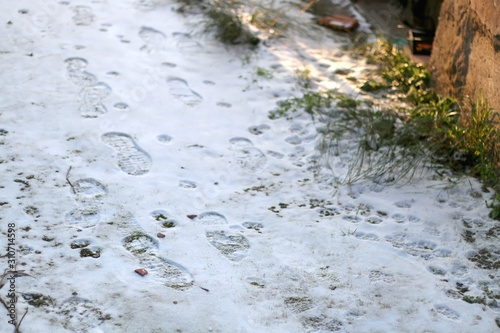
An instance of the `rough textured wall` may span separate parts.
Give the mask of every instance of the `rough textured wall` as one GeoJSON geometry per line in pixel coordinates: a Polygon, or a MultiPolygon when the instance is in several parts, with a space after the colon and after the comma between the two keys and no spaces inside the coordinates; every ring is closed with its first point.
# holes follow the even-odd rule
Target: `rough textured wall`
{"type": "Polygon", "coordinates": [[[442,5],[432,53],[430,66],[438,91],[444,94],[450,94],[454,96],[466,96],[477,97],[479,93],[483,93],[493,109],[500,113],[500,0],[444,0],[442,5]]]}

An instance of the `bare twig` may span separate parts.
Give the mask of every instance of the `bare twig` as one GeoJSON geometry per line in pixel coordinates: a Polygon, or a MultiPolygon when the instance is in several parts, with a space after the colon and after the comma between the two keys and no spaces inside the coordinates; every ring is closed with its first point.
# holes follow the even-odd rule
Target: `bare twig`
{"type": "Polygon", "coordinates": [[[209,292],[209,289],[202,287],[198,285],[199,288],[207,292],[209,292]]]}
{"type": "Polygon", "coordinates": [[[76,191],[74,187],[69,178],[72,167],[71,165],[68,170],[66,175],[66,179],[68,183],[71,187],[74,194],[76,194],[76,191]]]}
{"type": "Polygon", "coordinates": [[[16,324],[15,329],[15,333],[20,333],[19,329],[21,325],[22,322],[27,314],[29,309],[27,307],[25,312],[18,323],[16,324]]]}
{"type": "MultiPolygon", "coordinates": [[[[24,274],[24,270],[20,270],[8,271],[6,268],[3,273],[0,277],[0,289],[5,285],[4,282],[3,282],[6,276],[12,274],[16,277],[23,276],[28,276],[33,277],[25,272],[24,274]]],[[[27,314],[28,312],[28,308],[26,308],[26,310],[19,322],[17,320],[17,308],[15,308],[16,314],[15,312],[14,324],[15,328],[14,333],[20,333],[20,327],[23,320],[27,314]]],[[[0,301],[4,306],[8,313],[10,313],[10,311],[8,303],[0,296],[0,301]]],[[[16,304],[17,302],[17,297],[16,299],[16,304]]]]}
{"type": "Polygon", "coordinates": [[[3,274],[0,277],[0,289],[5,285],[3,282],[6,276],[10,274],[14,274],[16,278],[17,277],[24,276],[28,276],[33,277],[27,273],[24,273],[24,270],[22,270],[16,271],[18,270],[13,271],[9,271],[6,269],[5,269],[3,274]]]}

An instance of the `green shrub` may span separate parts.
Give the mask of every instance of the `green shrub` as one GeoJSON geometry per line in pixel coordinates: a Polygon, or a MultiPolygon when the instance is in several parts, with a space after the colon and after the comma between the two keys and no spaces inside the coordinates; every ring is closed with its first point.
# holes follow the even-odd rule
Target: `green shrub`
{"type": "Polygon", "coordinates": [[[208,19],[205,25],[205,31],[214,31],[218,39],[225,43],[232,44],[236,44],[245,43],[253,45],[257,45],[261,40],[253,34],[242,22],[239,17],[236,9],[234,8],[236,3],[232,1],[216,0],[210,5],[206,13],[208,19]]]}

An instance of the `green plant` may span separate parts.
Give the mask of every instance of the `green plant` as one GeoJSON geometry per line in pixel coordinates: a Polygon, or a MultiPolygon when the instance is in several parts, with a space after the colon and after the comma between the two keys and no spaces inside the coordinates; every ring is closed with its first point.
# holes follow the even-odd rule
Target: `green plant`
{"type": "Polygon", "coordinates": [[[477,101],[471,102],[469,107],[466,112],[461,112],[459,120],[459,129],[457,132],[457,148],[468,160],[472,167],[472,173],[476,176],[480,178],[483,183],[488,186],[492,186],[498,189],[498,181],[500,161],[499,151],[500,147],[498,129],[499,124],[497,120],[498,114],[494,113],[482,96],[477,101]]]}
{"type": "Polygon", "coordinates": [[[335,95],[336,94],[332,91],[321,92],[323,91],[315,92],[307,91],[300,97],[294,97],[279,102],[277,108],[269,113],[269,118],[272,119],[283,117],[291,118],[292,114],[300,110],[303,110],[313,116],[316,114],[322,113],[324,109],[328,109],[332,106],[332,101],[335,95]]]}
{"type": "Polygon", "coordinates": [[[349,228],[345,231],[341,229],[339,230],[342,232],[342,236],[351,236],[355,234],[357,230],[357,228],[353,230],[352,230],[349,228]]]}
{"type": "Polygon", "coordinates": [[[489,217],[496,220],[500,220],[500,193],[496,193],[493,198],[493,199],[489,204],[486,200],[486,206],[491,210],[489,214],[489,217]]]}
{"type": "Polygon", "coordinates": [[[388,85],[382,83],[377,80],[373,79],[370,79],[366,81],[365,82],[360,88],[362,90],[368,92],[373,92],[388,88],[388,85]]]}
{"type": "Polygon", "coordinates": [[[241,21],[236,8],[239,2],[234,0],[215,0],[210,3],[205,15],[210,19],[205,22],[205,31],[214,31],[217,38],[225,43],[232,44],[246,44],[257,45],[261,40],[251,32],[245,24],[241,21]]]}
{"type": "Polygon", "coordinates": [[[261,77],[263,77],[267,79],[269,79],[273,78],[273,72],[271,70],[267,70],[267,69],[261,67],[257,67],[256,70],[256,74],[261,77]]]}
{"type": "Polygon", "coordinates": [[[350,97],[349,96],[344,94],[338,93],[339,94],[335,94],[335,96],[337,100],[337,106],[343,108],[350,108],[354,109],[358,107],[361,103],[361,101],[355,99],[350,97]]]}
{"type": "Polygon", "coordinates": [[[270,6],[265,6],[261,4],[258,4],[256,9],[252,12],[250,20],[250,24],[261,30],[265,32],[270,36],[280,35],[289,25],[285,12],[282,8],[275,8],[274,3],[271,3],[270,6]]]}
{"type": "Polygon", "coordinates": [[[410,58],[403,52],[386,40],[380,39],[377,42],[355,48],[354,53],[365,56],[368,63],[376,64],[380,67],[380,71],[387,84],[404,93],[407,99],[417,105],[429,102],[437,97],[429,86],[430,80],[430,74],[426,67],[422,64],[412,62],[410,58]]]}
{"type": "Polygon", "coordinates": [[[311,80],[312,78],[310,69],[306,68],[302,69],[296,69],[295,72],[297,79],[298,82],[301,87],[305,89],[309,89],[311,85],[311,80]]]}

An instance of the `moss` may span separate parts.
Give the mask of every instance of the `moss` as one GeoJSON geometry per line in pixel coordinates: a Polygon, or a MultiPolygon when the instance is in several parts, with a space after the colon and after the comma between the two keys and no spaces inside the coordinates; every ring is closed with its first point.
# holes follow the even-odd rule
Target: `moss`
{"type": "Polygon", "coordinates": [[[29,206],[25,208],[24,211],[27,214],[33,216],[37,215],[39,212],[38,208],[33,206],[29,206]]]}
{"type": "Polygon", "coordinates": [[[172,228],[176,226],[174,225],[176,225],[174,221],[166,221],[162,224],[164,226],[162,227],[168,228],[172,228]]]}
{"type": "Polygon", "coordinates": [[[498,237],[500,234],[500,224],[489,229],[487,233],[486,232],[486,237],[489,238],[498,238],[498,237]]]}
{"type": "Polygon", "coordinates": [[[470,243],[474,243],[475,242],[474,233],[469,230],[465,230],[462,236],[466,242],[470,243]]]}
{"type": "Polygon", "coordinates": [[[30,294],[23,294],[23,298],[31,305],[38,308],[39,307],[53,305],[55,304],[55,302],[50,296],[46,296],[42,294],[38,293],[32,293],[30,294]]]}
{"type": "Polygon", "coordinates": [[[131,234],[131,235],[127,237],[123,240],[123,244],[126,249],[136,255],[141,255],[147,252],[149,248],[155,246],[157,243],[152,237],[143,233],[144,232],[136,231],[131,234]],[[152,246],[148,246],[148,242],[150,245],[152,246]]]}
{"type": "Polygon", "coordinates": [[[86,257],[99,258],[102,250],[100,248],[95,251],[93,251],[87,248],[82,248],[80,252],[80,257],[86,257]]]}
{"type": "Polygon", "coordinates": [[[372,79],[365,81],[365,83],[359,88],[362,90],[366,92],[373,92],[378,91],[382,89],[386,89],[387,87],[388,86],[384,84],[377,81],[373,79],[372,79]]]}
{"type": "Polygon", "coordinates": [[[500,269],[500,255],[499,251],[494,252],[486,248],[482,248],[475,254],[469,257],[468,259],[473,262],[479,267],[485,269],[493,269],[495,270],[500,269]]]}
{"type": "Polygon", "coordinates": [[[87,241],[81,241],[79,242],[74,242],[70,244],[70,247],[73,249],[84,248],[86,247],[91,243],[87,241]]]}
{"type": "Polygon", "coordinates": [[[163,221],[168,220],[168,217],[161,213],[157,215],[156,214],[155,219],[157,221],[163,221]]]}

